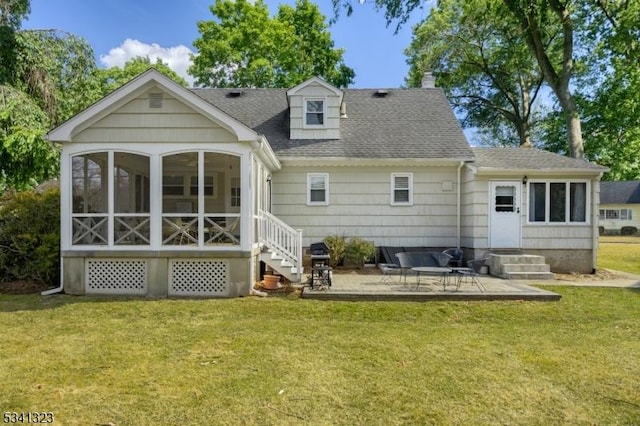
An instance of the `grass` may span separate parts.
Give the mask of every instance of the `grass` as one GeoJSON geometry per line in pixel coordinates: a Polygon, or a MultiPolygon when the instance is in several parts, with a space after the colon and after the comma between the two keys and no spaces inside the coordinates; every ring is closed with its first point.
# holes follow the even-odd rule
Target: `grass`
{"type": "Polygon", "coordinates": [[[138,300],[61,296],[0,296],[0,411],[53,411],[58,424],[174,425],[205,424],[423,424],[630,425],[640,423],[640,316],[640,292],[630,289],[553,287],[564,296],[560,302],[405,303],[323,302],[285,298],[245,298],[229,300],[138,300]]]}
{"type": "Polygon", "coordinates": [[[599,240],[598,259],[598,268],[603,268],[617,270],[640,275],[640,237],[634,236],[601,236],[599,240]]]}

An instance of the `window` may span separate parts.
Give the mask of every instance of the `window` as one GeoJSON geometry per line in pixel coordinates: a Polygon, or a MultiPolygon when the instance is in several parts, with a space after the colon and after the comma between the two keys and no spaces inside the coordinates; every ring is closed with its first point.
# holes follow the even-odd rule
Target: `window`
{"type": "Polygon", "coordinates": [[[629,209],[600,209],[599,214],[599,220],[632,220],[632,211],[629,209]]]}
{"type": "Polygon", "coordinates": [[[308,189],[307,192],[307,205],[328,205],[328,174],[314,173],[309,173],[307,179],[307,185],[308,189]]]}
{"type": "Polygon", "coordinates": [[[495,189],[495,199],[494,203],[496,212],[516,212],[516,205],[515,207],[516,200],[516,189],[512,186],[497,186],[495,189]]]}
{"type": "Polygon", "coordinates": [[[412,192],[412,173],[395,173],[391,175],[391,205],[413,205],[412,192]]]}
{"type": "Polygon", "coordinates": [[[321,127],[325,125],[325,101],[322,99],[306,99],[305,102],[305,126],[317,126],[321,127]]]}
{"type": "Polygon", "coordinates": [[[531,182],[529,185],[529,212],[528,216],[529,222],[556,223],[586,223],[587,219],[587,182],[531,182]]]}
{"type": "MultiPolygon", "coordinates": [[[[214,197],[216,195],[215,192],[216,182],[215,176],[204,176],[204,196],[210,196],[214,197]]],[[[198,176],[191,176],[190,181],[190,196],[198,196],[198,176]]]]}
{"type": "Polygon", "coordinates": [[[232,177],[230,180],[230,203],[231,207],[241,207],[241,192],[240,177],[232,177]]]}

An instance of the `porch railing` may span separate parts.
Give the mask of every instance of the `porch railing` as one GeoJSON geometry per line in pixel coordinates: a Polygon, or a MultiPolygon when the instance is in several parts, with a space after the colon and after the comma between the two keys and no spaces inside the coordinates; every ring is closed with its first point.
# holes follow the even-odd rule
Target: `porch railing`
{"type": "Polygon", "coordinates": [[[302,270],[302,230],[295,229],[273,215],[265,211],[260,211],[260,242],[272,249],[276,251],[288,262],[296,268],[298,275],[302,270]]]}

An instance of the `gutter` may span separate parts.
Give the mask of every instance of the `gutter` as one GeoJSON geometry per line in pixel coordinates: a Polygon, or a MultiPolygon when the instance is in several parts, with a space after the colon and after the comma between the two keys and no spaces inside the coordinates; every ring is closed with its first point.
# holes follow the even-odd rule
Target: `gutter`
{"type": "Polygon", "coordinates": [[[63,290],[63,260],[61,256],[60,261],[60,283],[59,287],[51,289],[41,292],[41,296],[46,296],[58,293],[61,293],[63,290]]]}

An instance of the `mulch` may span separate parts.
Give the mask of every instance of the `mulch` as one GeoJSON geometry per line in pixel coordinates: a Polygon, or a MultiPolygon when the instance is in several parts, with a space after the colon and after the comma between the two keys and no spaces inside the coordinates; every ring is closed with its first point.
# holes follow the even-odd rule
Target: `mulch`
{"type": "Polygon", "coordinates": [[[17,281],[6,282],[0,283],[0,294],[20,295],[27,294],[36,294],[51,288],[50,286],[44,283],[35,281],[21,280],[15,280],[17,281]]]}

